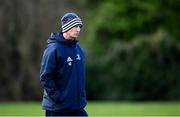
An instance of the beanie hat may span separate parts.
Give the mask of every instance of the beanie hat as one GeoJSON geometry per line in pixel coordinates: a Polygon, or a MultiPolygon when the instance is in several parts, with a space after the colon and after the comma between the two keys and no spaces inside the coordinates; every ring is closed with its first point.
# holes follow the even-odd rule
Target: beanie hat
{"type": "Polygon", "coordinates": [[[69,30],[75,26],[78,25],[82,26],[82,22],[78,15],[74,13],[66,13],[61,19],[61,24],[62,32],[65,32],[69,30]]]}

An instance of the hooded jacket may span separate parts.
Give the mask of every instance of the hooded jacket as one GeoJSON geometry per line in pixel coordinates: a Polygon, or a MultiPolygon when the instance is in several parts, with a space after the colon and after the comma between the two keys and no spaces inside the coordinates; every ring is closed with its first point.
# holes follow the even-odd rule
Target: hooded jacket
{"type": "Polygon", "coordinates": [[[42,85],[44,89],[44,92],[42,104],[43,109],[48,110],[56,111],[63,110],[71,111],[72,110],[82,110],[86,106],[86,102],[85,81],[85,57],[82,50],[78,44],[76,39],[72,40],[68,40],[63,37],[61,33],[51,33],[50,37],[47,41],[47,45],[44,51],[41,63],[40,76],[40,80],[42,85]]]}

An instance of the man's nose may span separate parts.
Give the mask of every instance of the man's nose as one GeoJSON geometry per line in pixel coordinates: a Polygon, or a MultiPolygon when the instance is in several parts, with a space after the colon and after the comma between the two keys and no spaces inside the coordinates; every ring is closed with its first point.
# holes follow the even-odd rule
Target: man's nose
{"type": "Polygon", "coordinates": [[[76,29],[78,31],[82,30],[81,29],[80,26],[77,26],[76,29]]]}

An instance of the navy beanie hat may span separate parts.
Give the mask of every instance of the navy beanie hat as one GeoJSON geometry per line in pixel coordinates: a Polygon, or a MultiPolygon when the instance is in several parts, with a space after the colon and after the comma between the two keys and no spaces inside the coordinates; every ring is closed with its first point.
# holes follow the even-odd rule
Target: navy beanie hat
{"type": "Polygon", "coordinates": [[[74,13],[66,13],[61,19],[61,24],[62,32],[65,32],[77,25],[78,25],[82,26],[82,22],[78,15],[74,13]]]}

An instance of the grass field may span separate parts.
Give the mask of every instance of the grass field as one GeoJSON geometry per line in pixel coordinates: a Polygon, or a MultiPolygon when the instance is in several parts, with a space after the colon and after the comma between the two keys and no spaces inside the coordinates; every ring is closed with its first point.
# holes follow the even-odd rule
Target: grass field
{"type": "MultiPolygon", "coordinates": [[[[138,103],[132,102],[88,102],[88,104],[86,108],[87,111],[90,116],[180,116],[180,102],[156,102],[144,102],[138,103]]],[[[35,102],[20,102],[12,103],[8,102],[10,103],[0,103],[0,116],[40,116],[44,115],[44,111],[41,108],[41,103],[35,102]]]]}

